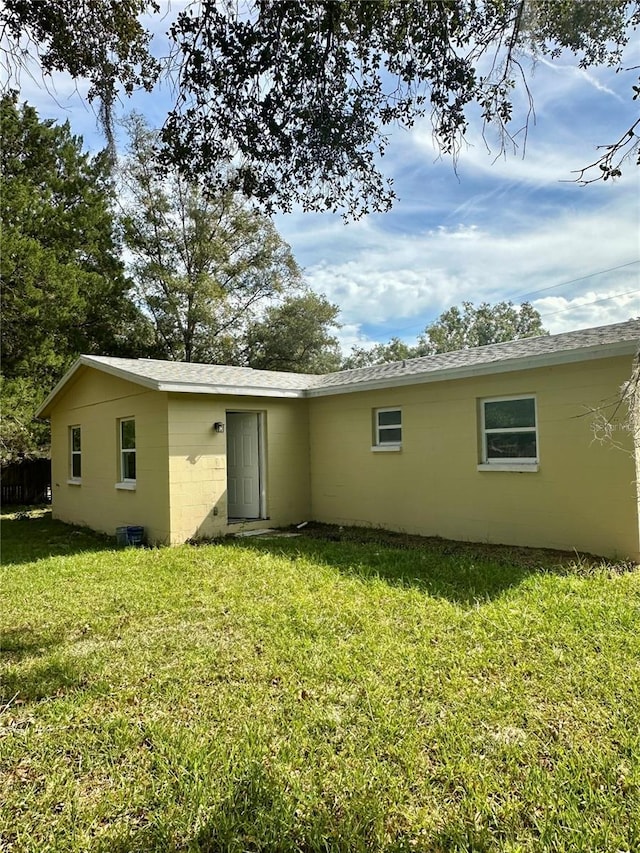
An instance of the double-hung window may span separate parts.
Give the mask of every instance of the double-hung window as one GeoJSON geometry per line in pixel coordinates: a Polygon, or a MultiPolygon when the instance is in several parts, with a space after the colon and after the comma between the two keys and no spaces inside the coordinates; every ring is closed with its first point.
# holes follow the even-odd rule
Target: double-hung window
{"type": "Polygon", "coordinates": [[[82,475],[81,440],[81,426],[71,426],[69,429],[69,473],[71,482],[80,482],[82,475]]]}
{"type": "Polygon", "coordinates": [[[482,442],[482,463],[489,466],[499,464],[517,466],[536,465],[538,461],[538,446],[536,404],[535,397],[531,396],[487,399],[481,401],[482,442]]]}
{"type": "Polygon", "coordinates": [[[398,408],[381,408],[374,411],[374,449],[398,449],[402,443],[402,411],[398,408]]]}
{"type": "Polygon", "coordinates": [[[120,471],[122,483],[129,484],[134,484],[136,481],[136,446],[135,419],[130,418],[120,420],[119,427],[120,449],[120,471]]]}

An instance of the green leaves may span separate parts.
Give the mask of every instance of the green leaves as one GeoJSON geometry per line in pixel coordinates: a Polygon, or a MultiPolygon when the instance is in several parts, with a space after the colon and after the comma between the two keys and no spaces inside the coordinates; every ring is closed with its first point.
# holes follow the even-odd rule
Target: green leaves
{"type": "Polygon", "coordinates": [[[288,297],[282,303],[267,308],[262,318],[250,325],[247,332],[245,348],[247,365],[256,369],[311,373],[328,373],[340,369],[340,350],[338,341],[330,332],[339,326],[337,320],[339,309],[324,297],[309,291],[299,296],[288,297]]]}
{"type": "Polygon", "coordinates": [[[174,360],[227,363],[235,363],[242,358],[244,336],[265,306],[282,293],[296,291],[300,286],[300,273],[287,244],[281,239],[271,221],[253,209],[231,190],[203,192],[200,182],[187,180],[174,168],[159,169],[156,134],[148,128],[140,116],[134,115],[126,123],[130,136],[129,154],[121,170],[123,188],[122,219],[126,246],[133,257],[131,267],[137,302],[152,319],[158,348],[164,357],[174,360]]]}
{"type": "Polygon", "coordinates": [[[217,187],[230,186],[257,200],[266,209],[344,210],[349,218],[389,209],[395,199],[391,182],[381,174],[377,159],[388,147],[387,129],[395,125],[410,127],[420,117],[430,115],[436,140],[444,152],[456,156],[476,104],[484,122],[494,124],[503,140],[509,139],[516,88],[528,91],[522,51],[558,56],[564,48],[578,54],[582,67],[598,64],[620,65],[631,27],[639,23],[638,4],[629,2],[576,2],[461,0],[441,3],[406,0],[367,2],[248,0],[235,8],[209,3],[179,13],[169,32],[178,47],[178,98],[162,131],[168,160],[189,176],[204,176],[217,187]],[[231,183],[216,168],[217,162],[240,163],[231,183]]]}
{"type": "MultiPolygon", "coordinates": [[[[165,73],[176,90],[176,101],[162,129],[165,161],[189,179],[204,179],[214,192],[237,191],[257,201],[264,210],[343,210],[349,218],[389,209],[394,201],[392,182],[380,171],[378,158],[386,152],[390,127],[411,127],[418,118],[429,116],[440,149],[456,158],[471,117],[493,125],[503,142],[512,139],[510,128],[517,89],[530,98],[523,56],[539,53],[556,60],[566,50],[576,54],[580,67],[608,64],[622,70],[633,64],[623,56],[633,30],[640,22],[640,5],[634,0],[454,0],[431,2],[419,0],[245,0],[236,4],[207,1],[182,5],[169,29],[172,56],[163,68],[149,53],[151,34],[138,19],[143,13],[159,13],[159,3],[142,0],[88,0],[80,5],[74,0],[6,0],[0,11],[9,71],[19,83],[19,71],[33,59],[47,75],[59,70],[90,81],[89,99],[99,99],[101,118],[113,157],[112,111],[119,90],[151,89],[165,73]]],[[[628,147],[616,148],[625,160],[628,147]]]]}
{"type": "Polygon", "coordinates": [[[461,307],[453,306],[441,314],[439,318],[426,327],[413,347],[393,337],[388,344],[378,344],[370,349],[354,347],[350,356],[343,362],[343,369],[356,368],[481,346],[548,334],[543,327],[539,312],[526,302],[518,306],[506,301],[491,305],[485,302],[476,307],[466,300],[461,307]]]}
{"type": "Polygon", "coordinates": [[[34,451],[41,446],[43,431],[31,423],[31,412],[80,352],[127,355],[144,340],[145,322],[127,298],[129,283],[125,277],[110,207],[112,189],[105,157],[92,158],[82,152],[82,140],[72,135],[68,124],[56,127],[51,121],[40,121],[34,108],[24,105],[18,109],[14,95],[0,99],[0,118],[3,142],[1,157],[0,209],[2,221],[2,372],[7,382],[3,389],[4,404],[15,408],[17,396],[14,389],[21,388],[20,421],[26,431],[15,446],[10,435],[2,432],[3,454],[34,451]],[[32,447],[25,435],[33,435],[32,447]]]}
{"type": "Polygon", "coordinates": [[[476,307],[471,302],[465,301],[462,308],[453,307],[442,313],[438,319],[427,327],[424,333],[419,339],[418,347],[424,355],[470,348],[548,334],[543,327],[540,315],[528,302],[516,307],[511,301],[498,303],[493,306],[485,302],[476,307]]]}
{"type": "Polygon", "coordinates": [[[100,114],[106,133],[111,155],[115,155],[112,127],[112,111],[120,86],[128,96],[137,88],[151,89],[158,78],[160,65],[149,53],[148,47],[151,36],[139,21],[139,16],[146,12],[157,13],[160,8],[158,2],[145,0],[85,0],[80,4],[73,0],[6,0],[0,8],[0,26],[4,40],[6,66],[13,83],[19,85],[21,71],[29,73],[31,62],[38,62],[44,75],[66,70],[74,80],[85,78],[90,81],[89,100],[97,99],[100,104],[100,114]]]}

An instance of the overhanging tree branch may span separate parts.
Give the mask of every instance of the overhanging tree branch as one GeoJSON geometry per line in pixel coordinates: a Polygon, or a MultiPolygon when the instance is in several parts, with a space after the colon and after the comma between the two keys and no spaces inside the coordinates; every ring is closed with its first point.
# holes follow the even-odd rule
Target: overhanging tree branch
{"type": "Polygon", "coordinates": [[[609,145],[598,146],[596,150],[600,150],[604,153],[592,163],[576,171],[577,176],[573,181],[583,186],[600,181],[622,177],[622,167],[624,163],[634,157],[636,158],[636,165],[640,165],[640,135],[635,131],[640,125],[640,119],[637,119],[631,126],[617,141],[609,145]]]}

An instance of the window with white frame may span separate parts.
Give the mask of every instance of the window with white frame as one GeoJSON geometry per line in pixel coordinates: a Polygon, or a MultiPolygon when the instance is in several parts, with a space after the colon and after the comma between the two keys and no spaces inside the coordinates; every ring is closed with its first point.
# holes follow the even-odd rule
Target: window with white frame
{"type": "Polygon", "coordinates": [[[121,419],[119,425],[120,447],[120,458],[121,480],[124,483],[134,483],[136,480],[136,445],[135,418],[121,419]]]}
{"type": "Polygon", "coordinates": [[[71,426],[69,429],[69,444],[70,452],[69,469],[70,479],[76,481],[80,481],[82,474],[81,447],[81,426],[71,426]]]}
{"type": "Polygon", "coordinates": [[[498,463],[519,465],[534,464],[538,462],[538,445],[536,407],[535,397],[531,396],[487,399],[481,401],[482,438],[482,462],[489,465],[498,463]]]}
{"type": "Polygon", "coordinates": [[[402,442],[402,411],[398,408],[383,408],[375,410],[374,429],[374,439],[375,445],[379,447],[390,446],[399,446],[402,442]]]}

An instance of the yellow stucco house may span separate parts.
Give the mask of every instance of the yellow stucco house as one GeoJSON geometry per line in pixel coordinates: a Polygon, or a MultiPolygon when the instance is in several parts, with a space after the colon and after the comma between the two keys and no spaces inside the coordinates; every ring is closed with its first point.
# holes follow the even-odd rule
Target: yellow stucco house
{"type": "Polygon", "coordinates": [[[463,540],[581,550],[612,557],[639,560],[638,452],[620,391],[630,378],[640,336],[640,320],[318,376],[140,359],[81,356],[41,406],[38,415],[52,419],[53,516],[115,535],[116,527],[143,525],[148,542],[170,544],[252,528],[284,526],[306,520],[383,527],[404,532],[463,540]],[[605,414],[611,437],[601,442],[594,433],[594,419],[605,414]]]}

